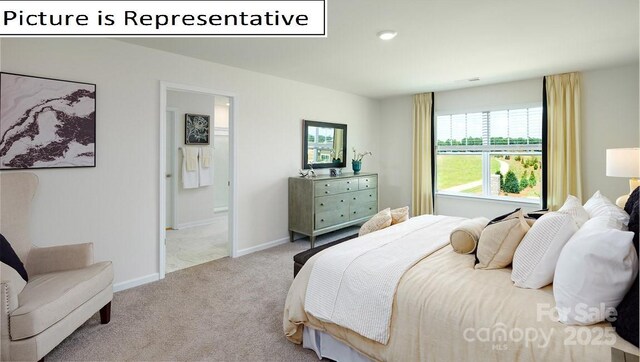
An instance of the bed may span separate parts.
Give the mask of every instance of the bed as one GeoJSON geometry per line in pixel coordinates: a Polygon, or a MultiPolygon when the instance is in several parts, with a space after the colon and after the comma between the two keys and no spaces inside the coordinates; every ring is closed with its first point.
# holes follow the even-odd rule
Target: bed
{"type": "MultiPolygon", "coordinates": [[[[315,262],[332,248],[322,251],[309,259],[292,283],[286,300],[283,321],[284,333],[291,342],[301,344],[306,335],[305,347],[315,349],[319,356],[332,357],[324,354],[318,342],[322,341],[332,351],[340,350],[337,360],[412,361],[516,361],[542,360],[555,361],[597,361],[610,360],[612,346],[626,352],[638,354],[638,348],[613,333],[608,322],[585,327],[569,327],[544,316],[555,304],[551,286],[536,290],[522,289],[512,286],[511,269],[483,270],[474,269],[475,256],[456,254],[448,244],[442,243],[441,247],[427,255],[404,272],[398,283],[392,305],[388,342],[380,343],[339,325],[319,319],[305,311],[305,298],[315,262]]],[[[417,231],[426,241],[432,234],[443,235],[443,230],[434,230],[434,226],[423,228],[417,231]]],[[[394,236],[400,224],[377,232],[383,237],[394,236]]],[[[427,215],[411,219],[415,223],[430,223],[435,216],[427,215]]],[[[461,218],[448,218],[447,229],[465,220],[461,218]]],[[[356,241],[362,238],[355,238],[338,246],[356,241]]]]}

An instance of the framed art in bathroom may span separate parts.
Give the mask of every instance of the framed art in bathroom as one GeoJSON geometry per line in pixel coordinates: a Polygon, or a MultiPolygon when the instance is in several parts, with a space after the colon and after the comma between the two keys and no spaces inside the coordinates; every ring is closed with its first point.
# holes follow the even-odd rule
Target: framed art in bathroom
{"type": "Polygon", "coordinates": [[[210,115],[191,114],[187,113],[185,116],[185,145],[210,145],[210,115]]]}

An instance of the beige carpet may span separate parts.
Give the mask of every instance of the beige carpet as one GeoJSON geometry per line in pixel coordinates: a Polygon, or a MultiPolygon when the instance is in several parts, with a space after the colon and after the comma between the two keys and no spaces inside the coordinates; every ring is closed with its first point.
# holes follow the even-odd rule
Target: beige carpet
{"type": "MultiPolygon", "coordinates": [[[[169,360],[192,361],[318,361],[316,355],[311,351],[288,342],[282,332],[282,317],[284,301],[293,276],[293,255],[309,248],[308,241],[300,240],[238,258],[224,258],[168,274],[164,280],[116,293],[113,300],[111,322],[107,325],[100,325],[98,315],[93,317],[46,356],[46,360],[85,361],[112,360],[161,361],[169,360]]],[[[342,233],[318,240],[320,244],[342,237],[342,233]]]]}

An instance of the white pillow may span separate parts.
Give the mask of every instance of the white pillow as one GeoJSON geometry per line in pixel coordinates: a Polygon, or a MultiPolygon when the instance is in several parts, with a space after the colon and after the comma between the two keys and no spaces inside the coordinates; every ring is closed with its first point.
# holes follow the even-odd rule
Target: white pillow
{"type": "Polygon", "coordinates": [[[629,221],[629,215],[622,209],[617,206],[613,203],[605,196],[601,194],[599,190],[584,204],[585,211],[586,210],[591,218],[598,216],[609,216],[613,217],[619,221],[624,225],[627,226],[629,221]]]}
{"type": "Polygon", "coordinates": [[[511,278],[517,287],[535,289],[541,288],[552,283],[557,262],[563,247],[579,228],[571,215],[558,212],[551,212],[542,216],[536,221],[520,243],[514,254],[511,278]]]}
{"type": "Polygon", "coordinates": [[[569,325],[588,325],[598,323],[608,318],[612,311],[621,301],[633,283],[638,271],[638,259],[632,242],[633,232],[627,232],[614,229],[600,229],[595,223],[588,227],[583,227],[570,239],[561,252],[556,268],[553,284],[553,291],[560,322],[569,325]]]}
{"type": "Polygon", "coordinates": [[[600,215],[589,219],[579,230],[593,228],[597,228],[601,230],[604,229],[614,229],[623,231],[627,231],[628,229],[620,220],[610,215],[600,215]]]}
{"type": "Polygon", "coordinates": [[[590,217],[589,213],[587,212],[578,198],[572,195],[569,195],[566,200],[562,207],[558,211],[558,212],[567,214],[572,216],[576,223],[579,229],[590,217]]]}

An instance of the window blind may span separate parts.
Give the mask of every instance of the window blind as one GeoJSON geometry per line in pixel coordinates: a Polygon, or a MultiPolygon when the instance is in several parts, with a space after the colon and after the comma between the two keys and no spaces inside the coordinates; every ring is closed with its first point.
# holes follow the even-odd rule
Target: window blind
{"type": "Polygon", "coordinates": [[[459,114],[443,115],[437,117],[436,126],[436,152],[445,154],[490,152],[495,153],[534,152],[542,152],[542,107],[514,109],[459,114]]]}

